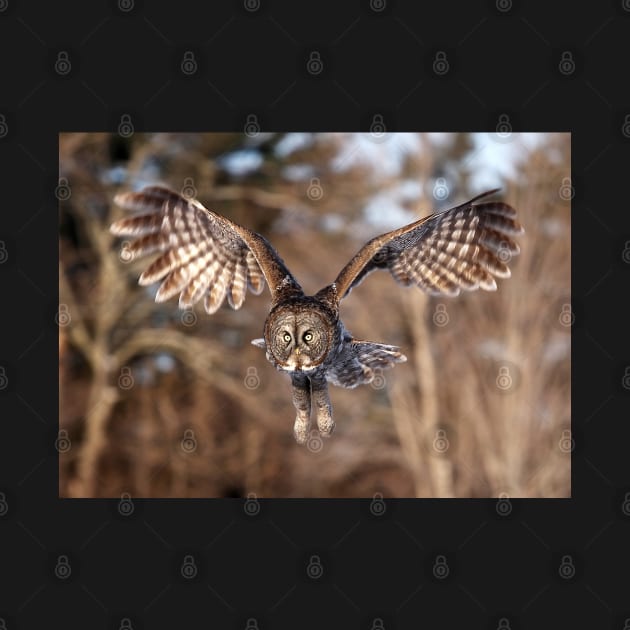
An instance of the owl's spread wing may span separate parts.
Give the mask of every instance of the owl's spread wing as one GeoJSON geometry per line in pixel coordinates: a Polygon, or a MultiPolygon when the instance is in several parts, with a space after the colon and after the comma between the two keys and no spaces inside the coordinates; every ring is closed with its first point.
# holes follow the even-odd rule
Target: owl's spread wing
{"type": "Polygon", "coordinates": [[[497,191],[492,189],[450,210],[431,215],[406,226],[379,236],[368,242],[341,271],[335,282],[337,299],[341,300],[371,272],[378,269],[388,270],[398,282],[405,286],[416,285],[428,293],[455,296],[462,290],[496,290],[495,276],[503,278],[511,276],[507,262],[521,251],[512,237],[524,233],[523,227],[516,221],[516,211],[509,205],[496,201],[476,202],[497,191]]]}
{"type": "Polygon", "coordinates": [[[157,252],[161,254],[138,278],[142,286],[162,280],[155,299],[161,302],[179,294],[179,308],[188,308],[203,298],[205,310],[209,313],[215,313],[227,298],[231,308],[238,309],[242,306],[248,289],[255,294],[261,294],[266,279],[273,301],[287,292],[301,293],[301,289],[272,246],[260,235],[239,225],[207,209],[196,200],[189,200],[163,186],[146,187],[141,192],[130,192],[117,195],[114,202],[135,214],[112,223],[110,230],[115,235],[135,239],[123,245],[123,257],[127,261],[157,252]]]}

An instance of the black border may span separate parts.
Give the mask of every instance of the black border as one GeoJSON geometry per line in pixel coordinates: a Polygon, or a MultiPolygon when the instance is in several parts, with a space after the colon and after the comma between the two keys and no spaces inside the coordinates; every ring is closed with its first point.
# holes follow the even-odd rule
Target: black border
{"type": "Polygon", "coordinates": [[[421,9],[403,1],[294,4],[288,1],[226,2],[165,8],[142,0],[118,0],[105,3],[34,3],[0,0],[0,157],[4,179],[0,235],[7,257],[0,267],[4,299],[0,363],[8,380],[0,391],[0,491],[6,499],[0,512],[0,616],[8,629],[33,627],[42,621],[62,627],[133,627],[213,626],[245,628],[250,618],[260,627],[312,627],[379,628],[407,628],[429,618],[444,626],[534,628],[583,625],[622,628],[630,613],[626,583],[617,579],[629,562],[630,474],[627,463],[629,389],[622,383],[630,358],[628,303],[622,301],[630,270],[623,253],[630,241],[630,219],[624,202],[630,149],[630,86],[628,82],[630,3],[623,1],[531,6],[519,0],[434,5],[421,9]],[[57,302],[57,132],[116,129],[123,114],[129,114],[136,130],[241,130],[249,113],[256,114],[264,130],[366,130],[375,112],[381,113],[389,130],[493,130],[506,113],[514,130],[573,132],[573,337],[573,413],[572,500],[515,501],[508,517],[498,513],[494,501],[386,501],[385,518],[374,518],[366,501],[261,501],[260,513],[247,515],[242,501],[140,501],[130,518],[115,518],[116,502],[57,500],[56,421],[57,330],[53,320],[57,302]],[[179,57],[190,49],[199,63],[193,76],[181,73],[179,57]],[[199,560],[195,580],[182,577],[180,564],[186,554],[199,560]],[[432,571],[437,556],[445,556],[450,573],[442,580],[432,571]],[[324,574],[314,579],[305,571],[312,556],[319,556],[324,574]],[[72,574],[62,579],[55,571],[60,556],[67,556],[72,574]],[[323,65],[319,74],[309,73],[307,62],[316,50],[323,65]],[[437,52],[445,51],[449,71],[433,72],[437,52]],[[54,65],[64,50],[72,67],[63,75],[54,65]],[[568,75],[559,69],[567,50],[575,63],[568,75]],[[575,570],[559,571],[567,556],[575,570]]]}

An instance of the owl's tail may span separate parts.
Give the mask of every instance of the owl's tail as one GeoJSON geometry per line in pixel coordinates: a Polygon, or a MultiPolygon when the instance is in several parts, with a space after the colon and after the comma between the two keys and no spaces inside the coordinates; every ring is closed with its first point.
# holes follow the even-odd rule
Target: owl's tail
{"type": "Polygon", "coordinates": [[[407,358],[394,346],[367,341],[353,340],[345,344],[334,365],[328,371],[326,377],[329,382],[335,385],[347,388],[353,388],[359,385],[373,383],[377,385],[383,378],[381,372],[385,369],[394,367],[396,363],[406,362],[407,358]]]}

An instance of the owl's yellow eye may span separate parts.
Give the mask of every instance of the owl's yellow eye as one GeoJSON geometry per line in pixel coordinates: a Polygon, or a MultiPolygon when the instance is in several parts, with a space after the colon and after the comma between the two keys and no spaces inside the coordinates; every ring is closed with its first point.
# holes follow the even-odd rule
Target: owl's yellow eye
{"type": "Polygon", "coordinates": [[[313,339],[313,333],[309,331],[310,332],[306,332],[303,337],[304,341],[308,343],[312,341],[313,339]]]}
{"type": "Polygon", "coordinates": [[[283,339],[285,343],[289,343],[291,340],[291,335],[287,332],[285,332],[283,336],[283,339]]]}

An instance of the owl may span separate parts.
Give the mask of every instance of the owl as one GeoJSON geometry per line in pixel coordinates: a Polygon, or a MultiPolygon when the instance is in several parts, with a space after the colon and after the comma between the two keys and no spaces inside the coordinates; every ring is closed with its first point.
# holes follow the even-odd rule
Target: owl
{"type": "Polygon", "coordinates": [[[110,231],[115,235],[130,239],[125,245],[126,261],[154,253],[160,254],[139,277],[139,285],[161,282],[154,300],[159,303],[179,295],[179,308],[188,309],[201,300],[208,314],[215,313],[226,300],[235,311],[243,305],[248,290],[257,295],[262,292],[266,282],[271,295],[271,308],[264,324],[263,337],[251,343],[265,351],[267,360],[290,377],[296,416],[293,429],[296,441],[303,445],[309,436],[313,409],[320,435],[330,436],[335,426],[327,384],[348,388],[370,383],[378,372],[407,360],[396,346],[353,338],[339,317],[340,302],[369,274],[378,269],[387,271],[403,286],[414,285],[432,295],[457,296],[461,290],[497,290],[495,279],[510,277],[509,261],[520,249],[514,238],[523,233],[514,209],[505,203],[486,199],[498,190],[488,191],[452,209],[436,213],[374,238],[365,244],[345,266],[333,282],[313,295],[306,295],[274,248],[263,236],[205,208],[202,204],[163,187],[154,186],[117,195],[114,202],[134,214],[111,224],[110,231]]]}

